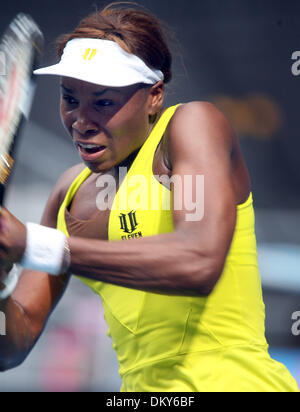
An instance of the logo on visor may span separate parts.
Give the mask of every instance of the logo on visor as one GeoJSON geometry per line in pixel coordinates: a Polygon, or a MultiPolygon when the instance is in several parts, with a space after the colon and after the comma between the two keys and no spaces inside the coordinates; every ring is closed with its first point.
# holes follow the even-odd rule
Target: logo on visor
{"type": "Polygon", "coordinates": [[[89,48],[87,49],[86,50],[83,56],[84,61],[85,60],[92,60],[96,55],[98,50],[97,49],[93,49],[89,48]]]}

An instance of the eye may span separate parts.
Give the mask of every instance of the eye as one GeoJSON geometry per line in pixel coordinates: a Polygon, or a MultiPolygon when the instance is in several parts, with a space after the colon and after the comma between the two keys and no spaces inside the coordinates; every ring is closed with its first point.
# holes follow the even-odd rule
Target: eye
{"type": "Polygon", "coordinates": [[[96,101],[95,105],[98,107],[109,107],[114,105],[114,102],[110,99],[101,99],[97,101],[96,101]]]}
{"type": "Polygon", "coordinates": [[[79,102],[71,96],[69,95],[63,95],[62,97],[63,101],[67,103],[69,105],[75,105],[79,102]]]}

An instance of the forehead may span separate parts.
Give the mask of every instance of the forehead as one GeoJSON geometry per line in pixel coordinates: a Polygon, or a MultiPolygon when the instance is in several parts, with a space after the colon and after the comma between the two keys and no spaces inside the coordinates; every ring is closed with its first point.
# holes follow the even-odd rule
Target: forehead
{"type": "Polygon", "coordinates": [[[61,77],[61,79],[60,83],[62,87],[62,88],[67,89],[70,91],[77,92],[92,92],[90,93],[97,91],[101,92],[107,88],[104,86],[94,84],[72,78],[66,77],[61,77]]]}
{"type": "Polygon", "coordinates": [[[111,87],[99,85],[72,78],[66,77],[62,77],[60,82],[62,90],[66,92],[77,94],[87,94],[96,96],[101,95],[107,92],[111,92],[113,93],[125,95],[134,93],[139,89],[141,85],[135,85],[123,87],[111,87]]]}

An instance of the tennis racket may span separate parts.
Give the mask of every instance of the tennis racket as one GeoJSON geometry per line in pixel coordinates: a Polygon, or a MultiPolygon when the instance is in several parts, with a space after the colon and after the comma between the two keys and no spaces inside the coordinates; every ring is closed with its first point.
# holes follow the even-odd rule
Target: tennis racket
{"type": "Polygon", "coordinates": [[[8,180],[14,167],[17,143],[21,133],[22,128],[29,115],[33,99],[35,84],[35,80],[33,74],[33,70],[38,66],[44,42],[42,33],[32,18],[28,15],[21,13],[16,16],[3,35],[0,41],[0,207],[3,205],[4,197],[8,184],[8,180]]]}

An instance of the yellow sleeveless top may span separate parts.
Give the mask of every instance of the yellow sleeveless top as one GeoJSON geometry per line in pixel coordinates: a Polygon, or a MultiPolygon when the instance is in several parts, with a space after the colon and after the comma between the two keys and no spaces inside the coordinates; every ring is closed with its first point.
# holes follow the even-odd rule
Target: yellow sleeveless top
{"type": "MultiPolygon", "coordinates": [[[[122,380],[121,391],[138,392],[277,391],[298,391],[296,383],[285,367],[270,358],[264,330],[265,313],[258,267],[255,232],[255,223],[252,194],[247,202],[238,207],[235,234],[222,276],[212,294],[207,297],[178,297],[154,294],[81,278],[94,292],[101,296],[106,320],[119,363],[122,380]]],[[[152,171],[154,155],[170,120],[178,105],[166,110],[141,149],[116,195],[109,219],[109,241],[130,241],[135,238],[151,236],[174,231],[172,211],[165,206],[171,200],[171,192],[155,179],[152,171]],[[126,205],[126,199],[131,199],[131,203],[126,205]]],[[[68,236],[65,212],[80,186],[92,173],[86,168],[73,182],[59,211],[57,227],[68,236]]]]}

